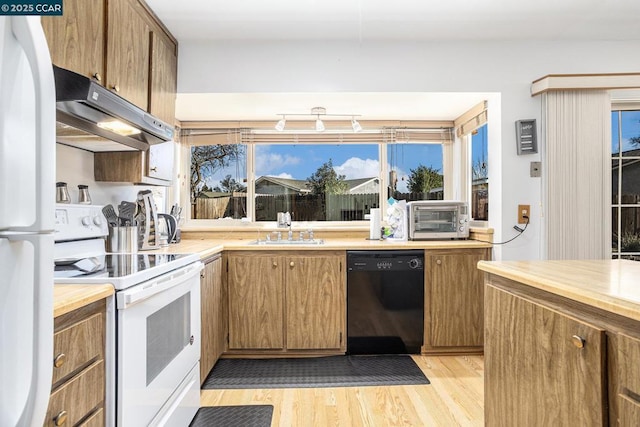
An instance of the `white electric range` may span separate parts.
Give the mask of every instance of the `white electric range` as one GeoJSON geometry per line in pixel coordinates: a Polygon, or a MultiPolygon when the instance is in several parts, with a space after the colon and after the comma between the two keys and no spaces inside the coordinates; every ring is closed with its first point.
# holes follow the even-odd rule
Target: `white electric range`
{"type": "Polygon", "coordinates": [[[108,225],[99,205],[56,205],[56,221],[54,257],[55,261],[54,284],[98,284],[111,283],[115,288],[115,315],[108,316],[107,335],[113,337],[107,343],[109,373],[115,380],[111,397],[107,380],[107,401],[115,402],[112,415],[107,416],[107,424],[121,426],[158,425],[188,425],[199,408],[200,308],[200,272],[203,267],[197,254],[165,254],[144,252],[132,253],[106,253],[105,238],[108,234],[108,225]]]}

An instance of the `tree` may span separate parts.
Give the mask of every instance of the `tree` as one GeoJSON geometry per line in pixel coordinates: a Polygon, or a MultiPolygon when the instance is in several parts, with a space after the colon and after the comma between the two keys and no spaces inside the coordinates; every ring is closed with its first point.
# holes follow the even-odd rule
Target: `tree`
{"type": "Polygon", "coordinates": [[[439,172],[439,170],[429,167],[420,164],[416,169],[410,169],[410,173],[408,179],[408,187],[410,192],[419,193],[426,193],[435,188],[443,186],[443,176],[439,172]]]}
{"type": "Polygon", "coordinates": [[[488,176],[488,169],[487,162],[480,159],[476,159],[473,163],[472,168],[472,179],[475,180],[485,178],[489,177],[488,176]]]}
{"type": "Polygon", "coordinates": [[[207,177],[214,174],[218,170],[228,166],[235,161],[237,161],[244,156],[244,146],[239,144],[216,144],[218,145],[198,146],[191,147],[191,173],[190,182],[191,196],[193,201],[198,196],[205,184],[204,182],[207,177]]]}
{"type": "Polygon", "coordinates": [[[345,181],[346,176],[337,174],[333,167],[332,160],[330,159],[319,167],[316,172],[306,179],[307,185],[311,190],[313,194],[346,194],[348,187],[345,181]]]}
{"type": "Polygon", "coordinates": [[[634,136],[636,137],[631,137],[629,140],[630,144],[636,146],[640,146],[640,136],[634,136]]]}
{"type": "Polygon", "coordinates": [[[229,173],[225,178],[221,180],[219,186],[214,187],[213,191],[223,192],[228,193],[232,193],[235,191],[241,192],[245,191],[246,187],[240,183],[235,180],[229,173]]]}

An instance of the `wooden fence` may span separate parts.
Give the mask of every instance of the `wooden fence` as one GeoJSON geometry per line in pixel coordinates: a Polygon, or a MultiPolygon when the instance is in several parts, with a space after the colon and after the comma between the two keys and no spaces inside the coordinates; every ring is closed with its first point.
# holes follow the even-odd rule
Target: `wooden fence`
{"type": "Polygon", "coordinates": [[[231,217],[229,218],[239,219],[246,216],[246,196],[226,196],[228,197],[212,198],[196,198],[196,203],[192,205],[192,219],[217,219],[231,217]]]}

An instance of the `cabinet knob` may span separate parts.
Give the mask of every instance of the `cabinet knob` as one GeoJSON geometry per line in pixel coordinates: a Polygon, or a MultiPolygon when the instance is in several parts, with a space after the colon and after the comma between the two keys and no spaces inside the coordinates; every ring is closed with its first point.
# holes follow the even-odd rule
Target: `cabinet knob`
{"type": "Polygon", "coordinates": [[[200,277],[202,279],[206,278],[205,277],[205,276],[204,272],[201,272],[200,277]]]}
{"type": "Polygon", "coordinates": [[[67,419],[68,414],[66,410],[62,410],[55,416],[53,420],[55,426],[60,426],[64,425],[67,419]]]}
{"type": "Polygon", "coordinates": [[[586,342],[585,339],[577,335],[573,335],[571,339],[573,344],[576,345],[574,346],[581,349],[584,348],[586,342]]]}
{"type": "Polygon", "coordinates": [[[293,268],[295,265],[295,264],[292,260],[289,265],[293,268]]]}
{"type": "Polygon", "coordinates": [[[273,261],[272,265],[273,267],[277,267],[277,265],[278,265],[276,261],[273,261]]]}
{"type": "Polygon", "coordinates": [[[97,72],[93,74],[93,78],[97,81],[100,82],[101,80],[101,75],[97,72]]]}
{"type": "Polygon", "coordinates": [[[111,88],[113,90],[116,92],[119,92],[119,87],[116,83],[115,85],[112,85],[111,88]]]}
{"type": "Polygon", "coordinates": [[[54,367],[59,368],[65,364],[66,360],[66,354],[62,353],[59,353],[54,359],[54,367]]]}
{"type": "Polygon", "coordinates": [[[436,263],[437,265],[441,265],[442,263],[443,262],[439,259],[435,261],[437,262],[436,263]]]}
{"type": "Polygon", "coordinates": [[[157,171],[157,167],[152,167],[151,166],[150,171],[155,172],[157,171]]]}

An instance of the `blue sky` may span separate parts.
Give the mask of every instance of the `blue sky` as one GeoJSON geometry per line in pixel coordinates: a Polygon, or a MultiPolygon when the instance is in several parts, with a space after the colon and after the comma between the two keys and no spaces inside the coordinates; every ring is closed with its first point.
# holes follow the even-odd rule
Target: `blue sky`
{"type": "Polygon", "coordinates": [[[618,117],[620,114],[622,129],[622,152],[634,149],[640,149],[640,146],[632,146],[629,142],[630,137],[636,137],[640,136],[640,111],[622,111],[620,112],[612,112],[612,153],[617,153],[620,141],[618,129],[618,117]]]}

